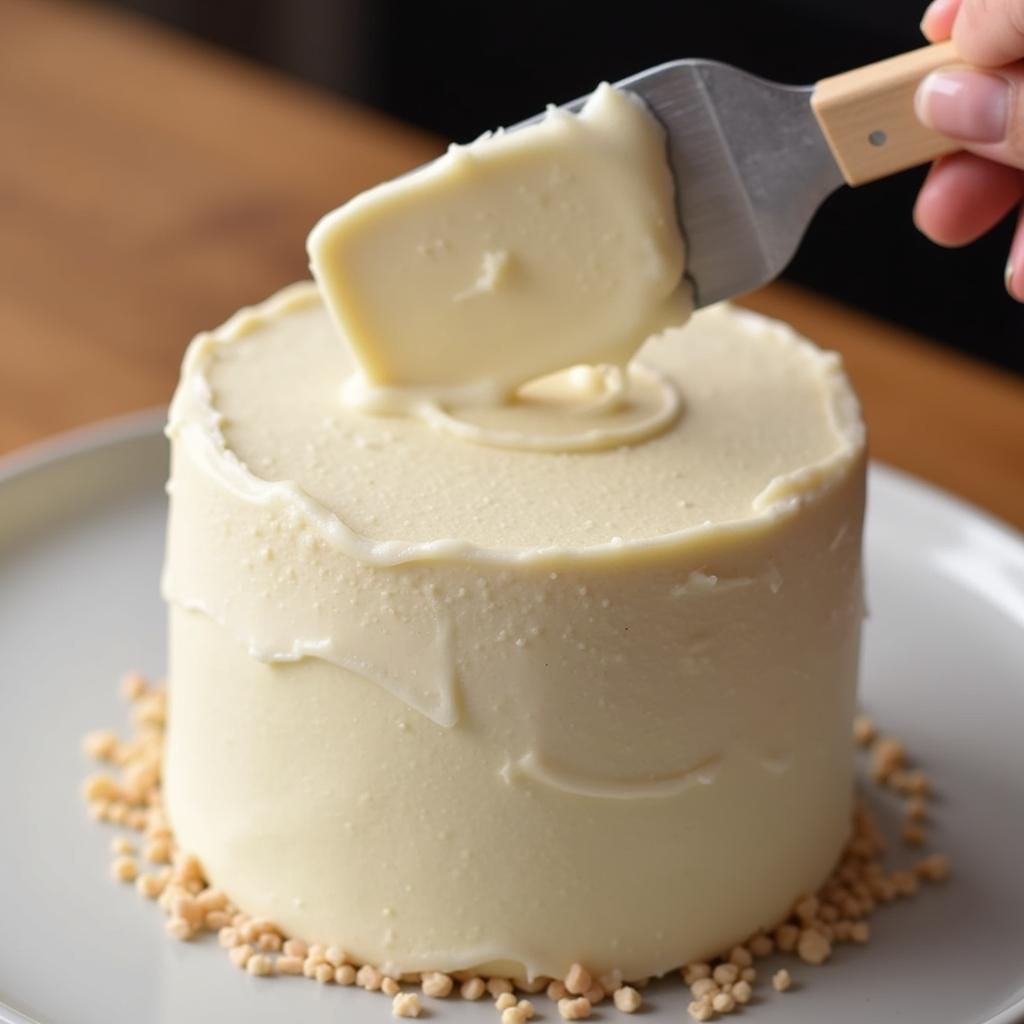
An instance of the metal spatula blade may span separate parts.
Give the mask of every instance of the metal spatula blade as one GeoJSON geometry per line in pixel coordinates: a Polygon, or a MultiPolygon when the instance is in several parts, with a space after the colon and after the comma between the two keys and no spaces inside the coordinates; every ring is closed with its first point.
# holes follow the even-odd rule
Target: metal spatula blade
{"type": "Polygon", "coordinates": [[[669,159],[677,182],[677,208],[687,247],[687,274],[693,284],[697,306],[703,306],[755,289],[778,275],[790,261],[812,217],[822,201],[845,181],[811,109],[812,87],[792,87],[769,82],[717,62],[686,60],[663,65],[618,84],[641,97],[666,129],[669,159]]]}
{"type": "MultiPolygon", "coordinates": [[[[614,83],[640,97],[666,130],[668,156],[675,179],[679,221],[687,248],[687,275],[693,284],[697,306],[704,306],[752,290],[777,276],[791,259],[820,202],[845,182],[856,186],[957,149],[957,143],[920,125],[913,112],[913,96],[919,81],[929,72],[958,60],[951,44],[937,44],[826,79],[812,86],[789,86],[770,82],[719,62],[687,59],[664,64],[614,83]]],[[[577,112],[586,101],[584,97],[564,106],[577,112]]]]}
{"type": "MultiPolygon", "coordinates": [[[[668,158],[675,178],[678,215],[686,244],[686,268],[699,308],[754,289],[776,277],[792,258],[810,220],[820,203],[845,181],[811,109],[812,87],[778,85],[719,62],[687,59],[664,64],[614,83],[640,97],[666,130],[668,158]]],[[[586,101],[586,96],[565,105],[565,110],[578,111],[586,101]]]]}

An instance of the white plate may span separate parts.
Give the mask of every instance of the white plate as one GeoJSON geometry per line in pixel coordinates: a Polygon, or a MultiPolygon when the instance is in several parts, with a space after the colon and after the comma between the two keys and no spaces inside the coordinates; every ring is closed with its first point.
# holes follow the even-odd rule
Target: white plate
{"type": "MultiPolygon", "coordinates": [[[[153,414],[86,431],[8,460],[0,470],[0,889],[0,1021],[58,1024],[147,1024],[151,1022],[379,1022],[391,1018],[385,997],[293,979],[257,980],[234,968],[212,939],[185,944],[165,939],[160,911],[108,877],[110,829],[90,823],[78,798],[79,782],[88,769],[78,747],[84,731],[125,721],[115,681],[130,666],[159,676],[164,664],[164,616],[157,588],[164,536],[166,449],[153,414]]],[[[868,544],[870,619],[862,679],[864,704],[884,726],[904,738],[940,786],[935,843],[954,857],[955,880],[875,914],[868,948],[845,947],[822,969],[787,963],[801,987],[786,995],[767,994],[744,1012],[762,1024],[781,1022],[967,1024],[1024,1021],[1024,543],[1019,535],[960,502],[887,468],[872,470],[868,544]]],[[[687,994],[675,979],[647,991],[648,1018],[682,1024],[687,994]]],[[[433,1003],[433,1016],[467,1024],[493,1024],[497,1017],[490,1004],[433,1003]]]]}

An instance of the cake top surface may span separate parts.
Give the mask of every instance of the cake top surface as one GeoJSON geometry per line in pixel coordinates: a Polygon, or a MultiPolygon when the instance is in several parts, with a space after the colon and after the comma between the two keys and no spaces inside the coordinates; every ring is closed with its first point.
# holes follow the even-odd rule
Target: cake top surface
{"type": "MultiPolygon", "coordinates": [[[[640,431],[636,443],[586,450],[534,450],[486,443],[491,418],[507,418],[497,428],[550,425],[542,408],[470,409],[460,421],[483,430],[485,443],[475,443],[417,418],[369,415],[346,406],[339,396],[356,369],[313,285],[297,285],[193,342],[172,414],[171,433],[187,420],[206,417],[205,431],[219,433],[224,455],[258,482],[290,482],[359,539],[417,545],[449,540],[493,551],[570,550],[605,548],[655,541],[695,528],[749,520],[797,499],[861,450],[864,435],[858,407],[836,356],[822,352],[781,324],[724,305],[699,312],[685,328],[670,330],[648,341],[634,364],[649,375],[611,419],[645,418],[645,401],[658,412],[671,395],[674,404],[656,427],[640,431]]],[[[566,422],[561,409],[549,422],[566,422]]]]}

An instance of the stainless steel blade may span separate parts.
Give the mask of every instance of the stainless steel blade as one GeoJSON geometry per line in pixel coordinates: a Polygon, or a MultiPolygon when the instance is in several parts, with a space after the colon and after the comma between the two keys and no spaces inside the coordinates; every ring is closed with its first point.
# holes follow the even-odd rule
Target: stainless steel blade
{"type": "MultiPolygon", "coordinates": [[[[687,273],[695,288],[697,306],[704,306],[752,290],[777,276],[790,260],[819,204],[844,181],[810,107],[812,87],[788,86],[766,81],[724,64],[702,60],[682,60],[655,67],[614,84],[639,95],[667,132],[668,155],[675,179],[679,220],[687,247],[687,273]]],[[[567,110],[579,110],[586,96],[565,105],[567,110]]]]}

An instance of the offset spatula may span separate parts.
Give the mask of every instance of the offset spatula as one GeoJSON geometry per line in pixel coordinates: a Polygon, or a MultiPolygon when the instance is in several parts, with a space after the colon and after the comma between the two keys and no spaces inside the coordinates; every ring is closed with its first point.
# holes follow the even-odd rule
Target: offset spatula
{"type": "MultiPolygon", "coordinates": [[[[925,127],[914,117],[913,98],[917,85],[930,71],[959,62],[951,43],[930,46],[800,88],[771,83],[717,62],[683,59],[650,69],[615,84],[640,96],[667,132],[669,157],[675,177],[679,220],[687,245],[687,272],[695,288],[698,307],[752,290],[778,275],[792,257],[819,203],[842,184],[863,184],[960,148],[956,142],[925,127]]],[[[582,107],[584,98],[565,106],[572,111],[582,107]]]]}

